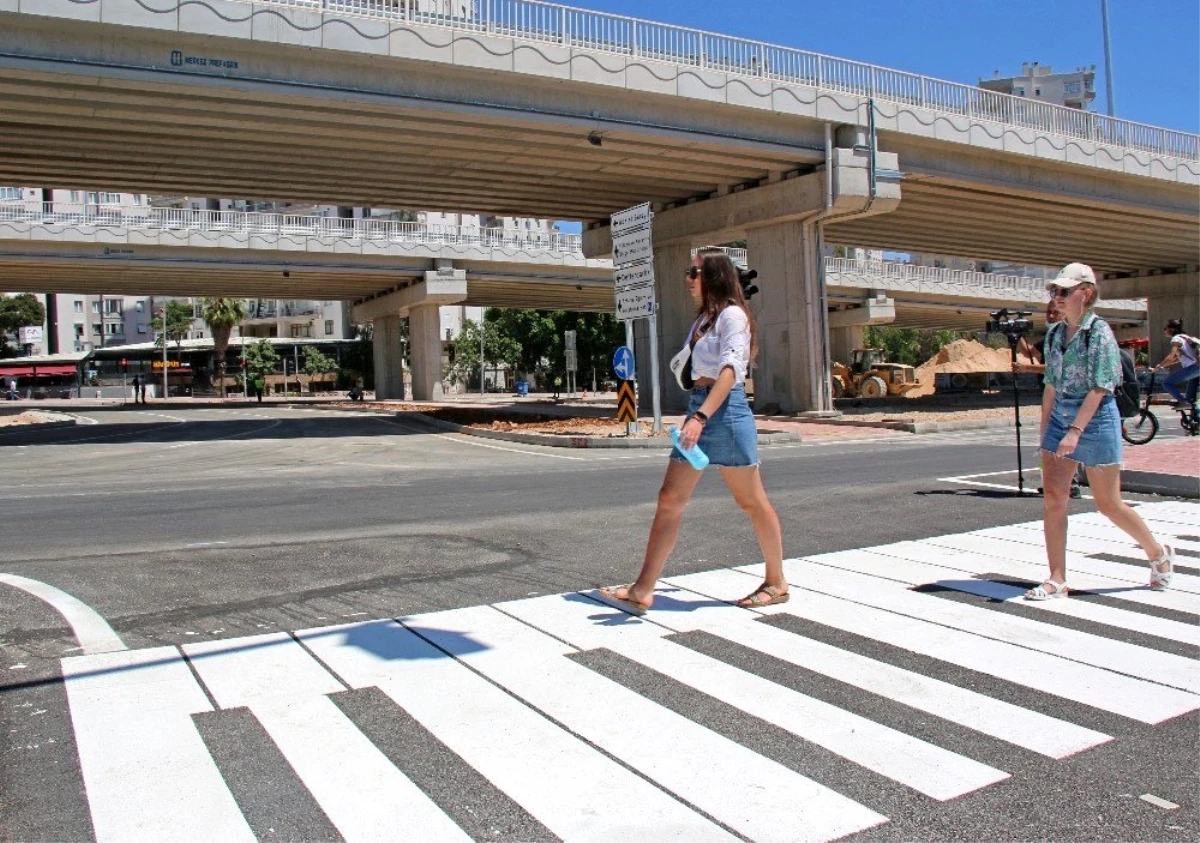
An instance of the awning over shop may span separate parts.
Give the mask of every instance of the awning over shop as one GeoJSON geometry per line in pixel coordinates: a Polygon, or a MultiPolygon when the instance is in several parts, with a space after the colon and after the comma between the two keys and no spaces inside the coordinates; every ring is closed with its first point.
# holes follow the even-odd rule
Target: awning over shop
{"type": "Polygon", "coordinates": [[[5,366],[0,363],[0,377],[14,377],[31,376],[35,374],[39,376],[76,375],[78,370],[76,366],[63,364],[47,364],[35,366],[5,366]]]}

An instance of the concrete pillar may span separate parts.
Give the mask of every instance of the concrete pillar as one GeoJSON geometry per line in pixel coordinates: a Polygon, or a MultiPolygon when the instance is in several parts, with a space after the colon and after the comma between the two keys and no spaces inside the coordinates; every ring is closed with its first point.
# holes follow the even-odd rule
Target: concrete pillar
{"type": "Polygon", "coordinates": [[[836,328],[831,327],[829,332],[830,336],[831,360],[840,362],[849,365],[854,348],[863,348],[865,325],[855,325],[836,328]]]}
{"type": "MultiPolygon", "coordinates": [[[[660,394],[662,412],[669,414],[685,412],[689,395],[680,389],[668,367],[669,361],[682,346],[688,330],[696,316],[696,306],[688,293],[684,275],[691,262],[691,247],[686,243],[679,243],[654,248],[654,267],[656,286],[659,352],[660,394]]],[[[635,354],[639,395],[639,415],[645,417],[652,413],[651,364],[648,320],[635,321],[635,354]]]]}
{"type": "Polygon", "coordinates": [[[747,233],[748,265],[759,272],[758,285],[761,292],[751,303],[757,323],[759,351],[755,373],[755,408],[758,413],[777,408],[779,413],[790,413],[831,409],[828,392],[825,314],[826,303],[818,272],[819,258],[815,230],[799,220],[750,229],[747,233]]]}
{"type": "Polygon", "coordinates": [[[404,400],[402,373],[402,352],[400,323],[401,317],[397,315],[376,316],[373,322],[373,344],[375,397],[381,400],[404,400]]]}
{"type": "Polygon", "coordinates": [[[409,311],[409,338],[412,366],[412,380],[413,398],[417,400],[440,400],[443,396],[442,340],[441,333],[440,306],[436,304],[413,306],[409,311]]]}

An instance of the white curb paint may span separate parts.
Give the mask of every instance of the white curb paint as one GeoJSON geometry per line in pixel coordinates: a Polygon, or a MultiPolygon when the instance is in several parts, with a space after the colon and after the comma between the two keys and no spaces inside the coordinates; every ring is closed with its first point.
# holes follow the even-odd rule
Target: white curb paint
{"type": "Polygon", "coordinates": [[[88,655],[127,650],[127,646],[98,612],[86,604],[69,594],[45,583],[16,575],[0,573],[0,583],[5,583],[43,600],[60,613],[70,626],[80,645],[81,652],[88,655]]]}

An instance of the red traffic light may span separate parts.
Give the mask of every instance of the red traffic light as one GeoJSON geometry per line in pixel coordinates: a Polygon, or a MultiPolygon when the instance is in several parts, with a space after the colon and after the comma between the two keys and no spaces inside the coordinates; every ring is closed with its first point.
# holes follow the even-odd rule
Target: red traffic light
{"type": "Polygon", "coordinates": [[[120,358],[120,365],[123,372],[128,372],[128,360],[125,358],[120,358]]]}
{"type": "Polygon", "coordinates": [[[240,362],[241,368],[246,370],[247,366],[247,361],[243,358],[240,362]]]}

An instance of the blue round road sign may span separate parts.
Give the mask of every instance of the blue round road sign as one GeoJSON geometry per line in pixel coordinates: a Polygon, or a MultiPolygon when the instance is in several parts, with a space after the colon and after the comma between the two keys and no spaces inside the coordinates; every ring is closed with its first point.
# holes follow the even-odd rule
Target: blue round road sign
{"type": "Polygon", "coordinates": [[[629,380],[633,379],[635,371],[635,366],[633,352],[629,347],[622,346],[615,350],[613,361],[613,370],[618,379],[623,380],[629,380]]]}

